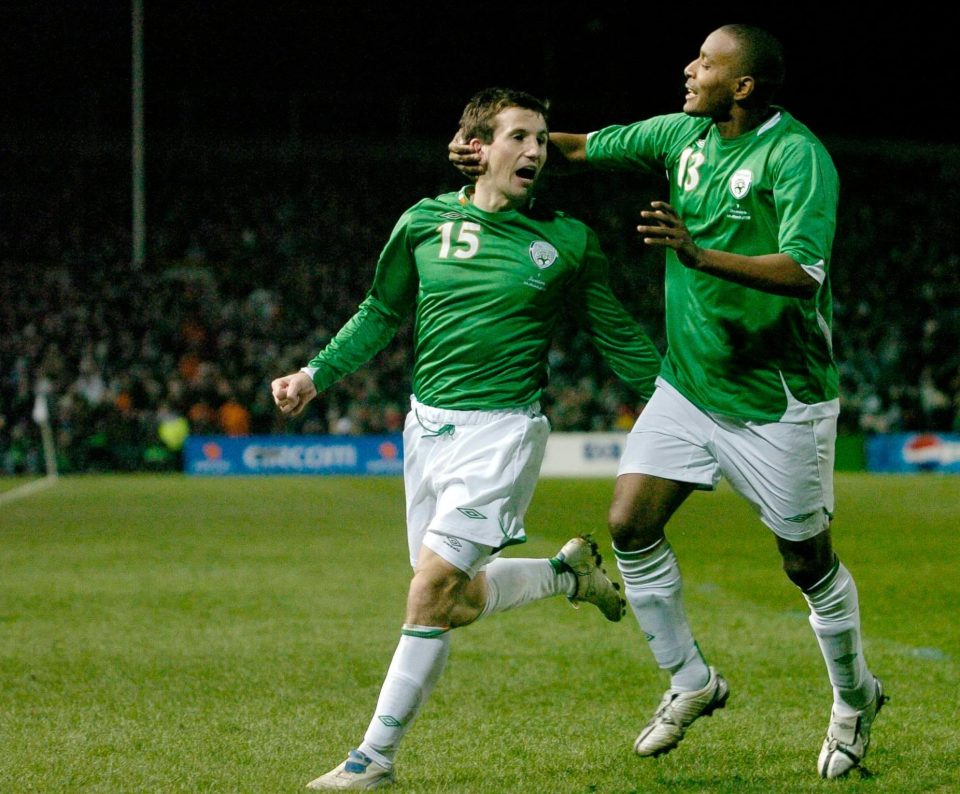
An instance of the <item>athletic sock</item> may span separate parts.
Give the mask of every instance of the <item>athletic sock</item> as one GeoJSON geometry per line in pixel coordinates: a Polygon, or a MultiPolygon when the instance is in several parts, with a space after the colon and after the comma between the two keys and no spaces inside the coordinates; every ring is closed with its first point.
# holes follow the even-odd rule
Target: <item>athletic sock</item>
{"type": "Polygon", "coordinates": [[[358,749],[387,768],[391,768],[400,742],[442,673],[449,653],[450,638],[448,629],[404,624],[401,637],[381,689],[374,716],[358,749]]]}
{"type": "Polygon", "coordinates": [[[681,590],[682,582],[676,558],[669,543],[663,540],[647,548],[636,551],[613,549],[624,585],[624,594],[646,638],[658,665],[671,673],[671,688],[683,691],[693,691],[705,687],[710,677],[709,669],[692,635],[683,606],[681,590]]]}
{"type": "Polygon", "coordinates": [[[575,575],[567,569],[561,570],[561,563],[541,558],[522,558],[510,559],[496,558],[485,567],[487,594],[486,604],[479,617],[507,611],[537,600],[558,595],[573,596],[576,591],[577,584],[575,575]]]}
{"type": "Polygon", "coordinates": [[[863,655],[857,589],[854,581],[848,570],[837,559],[832,569],[823,579],[808,590],[802,591],[811,611],[809,621],[818,640],[834,693],[834,702],[841,714],[863,709],[875,695],[874,685],[863,655]]]}

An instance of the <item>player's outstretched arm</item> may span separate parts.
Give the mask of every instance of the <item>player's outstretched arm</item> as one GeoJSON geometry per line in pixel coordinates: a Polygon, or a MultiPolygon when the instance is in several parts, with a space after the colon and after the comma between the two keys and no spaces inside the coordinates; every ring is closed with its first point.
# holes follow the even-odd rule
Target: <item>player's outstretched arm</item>
{"type": "Polygon", "coordinates": [[[317,394],[317,390],[311,378],[307,373],[300,371],[295,373],[277,378],[272,381],[271,386],[274,402],[282,413],[289,416],[299,416],[307,405],[317,394]]]}
{"type": "Polygon", "coordinates": [[[549,136],[551,153],[559,154],[567,163],[586,163],[586,152],[587,134],[581,134],[558,132],[551,132],[549,136]]]}
{"type": "MultiPolygon", "coordinates": [[[[485,168],[481,163],[479,154],[463,140],[462,130],[458,130],[448,145],[448,161],[466,177],[474,181],[484,172],[485,168]]],[[[555,132],[549,134],[550,153],[569,164],[586,164],[586,148],[587,134],[555,132]]]]}

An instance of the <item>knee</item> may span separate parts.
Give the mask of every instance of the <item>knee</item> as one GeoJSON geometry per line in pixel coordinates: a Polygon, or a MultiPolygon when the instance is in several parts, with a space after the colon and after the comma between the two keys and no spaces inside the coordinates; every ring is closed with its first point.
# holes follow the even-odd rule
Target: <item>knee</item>
{"type": "Polygon", "coordinates": [[[792,583],[804,591],[808,591],[825,578],[831,572],[834,560],[832,555],[827,559],[816,556],[789,555],[784,557],[782,566],[785,573],[792,583]]]}
{"type": "Polygon", "coordinates": [[[633,550],[648,547],[664,536],[664,522],[657,519],[654,512],[642,510],[616,501],[611,505],[608,515],[608,526],[614,545],[621,550],[633,550]]]}
{"type": "Polygon", "coordinates": [[[630,515],[614,506],[612,506],[608,514],[608,527],[613,543],[617,548],[624,549],[626,544],[633,537],[635,523],[630,515]]]}
{"type": "Polygon", "coordinates": [[[450,626],[451,618],[459,602],[460,584],[458,577],[452,574],[440,574],[428,571],[416,572],[411,582],[407,600],[407,622],[420,625],[437,626],[450,626]]]}
{"type": "Polygon", "coordinates": [[[782,567],[789,580],[802,590],[807,590],[815,584],[817,580],[814,576],[808,564],[804,561],[796,559],[786,560],[784,558],[782,567]]]}

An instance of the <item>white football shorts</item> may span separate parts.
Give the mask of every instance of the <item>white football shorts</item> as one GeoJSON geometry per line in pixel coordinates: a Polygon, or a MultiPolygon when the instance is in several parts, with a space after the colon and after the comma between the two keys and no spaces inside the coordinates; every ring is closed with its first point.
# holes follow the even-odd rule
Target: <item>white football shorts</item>
{"type": "Polygon", "coordinates": [[[532,499],[539,474],[549,433],[549,422],[540,412],[538,404],[515,410],[471,411],[440,409],[424,405],[412,398],[404,429],[404,474],[410,559],[414,567],[426,533],[462,540],[489,552],[483,560],[464,560],[463,543],[458,551],[455,543],[437,543],[437,537],[431,537],[428,546],[459,568],[472,576],[505,546],[525,542],[524,515],[532,499]]]}
{"type": "Polygon", "coordinates": [[[735,491],[745,498],[757,512],[762,522],[778,536],[791,541],[801,541],[815,536],[828,528],[834,509],[833,471],[837,421],[835,416],[794,423],[746,421],[710,413],[697,407],[664,380],[658,378],[656,391],[628,435],[617,474],[642,473],[666,479],[696,484],[701,489],[713,489],[724,476],[735,491]]]}

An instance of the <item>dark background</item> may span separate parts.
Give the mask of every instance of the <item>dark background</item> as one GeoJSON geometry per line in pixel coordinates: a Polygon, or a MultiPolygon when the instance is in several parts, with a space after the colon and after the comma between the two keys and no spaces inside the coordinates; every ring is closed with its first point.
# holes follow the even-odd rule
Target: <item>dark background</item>
{"type": "MultiPolygon", "coordinates": [[[[960,430],[960,152],[956,141],[957,37],[943,13],[916,2],[884,17],[871,7],[842,6],[842,19],[806,4],[698,8],[687,3],[625,11],[621,4],[554,5],[449,3],[342,4],[315,2],[230,3],[145,0],[146,257],[131,268],[131,7],[127,1],[0,4],[0,473],[42,472],[41,438],[31,418],[34,383],[42,377],[51,383],[61,471],[177,469],[177,451],[159,443],[156,429],[172,415],[186,417],[193,435],[233,432],[220,417],[225,405],[246,409],[255,433],[377,433],[394,428],[408,397],[413,346],[409,323],[373,363],[329,389],[296,423],[281,419],[266,388],[272,378],[302,366],[351,315],[367,290],[380,249],[399,214],[418,198],[457,189],[463,180],[447,161],[445,150],[466,100],[479,88],[497,84],[519,87],[552,100],[552,128],[577,132],[681,109],[683,69],[711,30],[727,22],[759,23],[781,37],[787,50],[788,80],[782,103],[823,138],[836,162],[843,186],[831,268],[835,349],[841,369],[841,430],[860,461],[865,433],[960,430]]],[[[549,168],[540,194],[595,228],[610,260],[613,289],[664,350],[662,254],[644,247],[633,230],[641,209],[664,194],[660,177],[640,174],[566,175],[549,168]]],[[[570,323],[557,333],[543,405],[557,431],[623,428],[632,422],[635,400],[570,323]]]]}
{"type": "MultiPolygon", "coordinates": [[[[706,33],[727,21],[765,25],[785,42],[788,60],[788,85],[781,102],[822,136],[951,143],[957,138],[952,118],[957,104],[957,45],[945,12],[927,4],[901,4],[885,15],[878,4],[860,6],[807,4],[777,4],[793,10],[770,12],[768,4],[697,8],[688,4],[636,4],[634,11],[609,3],[548,4],[404,3],[383,4],[186,2],[147,0],[145,31],[147,129],[169,131],[321,135],[330,133],[447,136],[469,94],[485,85],[510,84],[549,98],[554,103],[553,128],[580,131],[681,108],[682,67],[695,56],[706,33]]],[[[130,4],[81,0],[67,3],[4,3],[0,44],[6,62],[3,125],[16,131],[74,128],[83,133],[130,129],[130,4]]]]}

